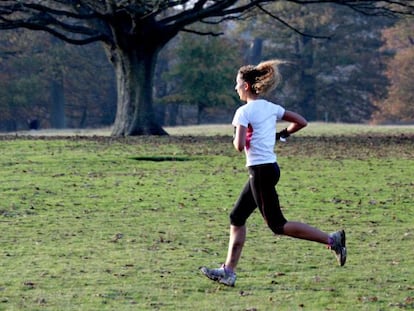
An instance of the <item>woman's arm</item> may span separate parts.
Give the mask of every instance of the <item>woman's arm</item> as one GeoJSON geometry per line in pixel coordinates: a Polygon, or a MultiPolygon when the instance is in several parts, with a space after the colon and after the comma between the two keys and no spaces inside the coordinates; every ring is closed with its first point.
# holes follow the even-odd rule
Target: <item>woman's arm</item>
{"type": "Polygon", "coordinates": [[[306,119],[299,114],[291,111],[286,110],[282,118],[282,120],[289,122],[290,122],[289,127],[288,125],[287,130],[288,134],[292,134],[307,126],[307,122],[306,119]]]}
{"type": "Polygon", "coordinates": [[[235,128],[235,136],[233,140],[233,144],[236,150],[240,151],[239,152],[243,151],[246,143],[246,138],[247,128],[243,126],[239,125],[235,128]]]}

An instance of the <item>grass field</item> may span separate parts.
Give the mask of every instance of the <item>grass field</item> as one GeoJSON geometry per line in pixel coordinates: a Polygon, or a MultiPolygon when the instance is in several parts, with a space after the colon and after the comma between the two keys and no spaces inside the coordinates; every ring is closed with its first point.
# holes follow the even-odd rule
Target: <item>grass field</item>
{"type": "MultiPolygon", "coordinates": [[[[365,135],[387,135],[414,134],[414,125],[380,125],[358,124],[330,123],[315,122],[309,124],[306,129],[295,134],[299,136],[339,136],[344,135],[348,136],[365,135]]],[[[196,125],[169,127],[164,128],[171,136],[220,136],[233,134],[233,127],[229,124],[212,124],[208,125],[196,125]]],[[[75,136],[110,136],[111,132],[111,128],[102,128],[100,129],[82,129],[52,130],[26,131],[11,133],[11,135],[24,136],[75,136]]],[[[280,123],[278,127],[282,128],[288,124],[280,123]]]]}
{"type": "Polygon", "coordinates": [[[170,137],[144,137],[112,138],[106,135],[72,135],[0,136],[1,195],[0,212],[1,247],[0,284],[0,310],[348,310],[414,310],[414,208],[414,135],[411,127],[394,129],[360,128],[343,131],[324,126],[310,135],[299,135],[276,147],[283,175],[277,188],[287,219],[304,221],[330,232],[343,227],[347,232],[349,258],[345,267],[338,267],[334,257],[323,245],[273,235],[256,211],[248,221],[248,237],[239,267],[236,287],[230,288],[212,282],[201,275],[198,268],[203,265],[216,266],[223,262],[226,256],[228,233],[228,214],[246,179],[244,156],[233,150],[227,132],[212,133],[207,129],[196,128],[209,136],[197,136],[193,127],[189,136],[180,129],[170,137]]]}

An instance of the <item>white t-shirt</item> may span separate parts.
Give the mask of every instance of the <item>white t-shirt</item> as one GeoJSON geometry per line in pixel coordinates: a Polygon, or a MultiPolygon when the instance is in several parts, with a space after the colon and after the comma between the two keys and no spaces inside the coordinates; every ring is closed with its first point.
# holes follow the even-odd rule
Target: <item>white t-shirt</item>
{"type": "Polygon", "coordinates": [[[274,150],[276,130],[276,124],[283,116],[286,110],[281,106],[263,99],[258,99],[256,100],[250,101],[237,109],[233,118],[232,125],[236,126],[240,125],[249,128],[247,129],[245,150],[246,158],[246,166],[250,166],[262,164],[273,163],[277,160],[274,150]]]}

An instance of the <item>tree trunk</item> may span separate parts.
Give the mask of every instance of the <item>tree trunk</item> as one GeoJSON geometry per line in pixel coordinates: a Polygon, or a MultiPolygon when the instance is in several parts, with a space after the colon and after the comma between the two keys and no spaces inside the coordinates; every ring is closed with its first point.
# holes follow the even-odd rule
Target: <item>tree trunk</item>
{"type": "Polygon", "coordinates": [[[175,103],[170,103],[172,104],[168,104],[167,108],[168,112],[167,117],[168,115],[168,119],[166,120],[166,124],[170,126],[176,126],[177,124],[178,115],[179,111],[179,104],[175,103]]]}
{"type": "Polygon", "coordinates": [[[66,127],[65,120],[65,105],[64,90],[62,78],[62,75],[59,73],[56,77],[51,83],[51,127],[55,129],[63,129],[66,127]]]}
{"type": "Polygon", "coordinates": [[[248,53],[249,53],[248,57],[248,61],[247,63],[255,65],[256,64],[260,63],[260,62],[262,59],[262,53],[263,43],[263,39],[259,37],[256,37],[251,43],[248,53]]]}
{"type": "Polygon", "coordinates": [[[314,61],[313,42],[312,38],[306,37],[302,37],[301,40],[302,57],[300,77],[301,91],[301,104],[302,112],[306,119],[310,121],[317,121],[317,111],[315,103],[316,81],[314,73],[310,72],[314,66],[314,61]]]}
{"type": "Polygon", "coordinates": [[[110,60],[114,66],[117,80],[117,111],[112,134],[114,136],[154,135],[168,135],[157,122],[153,106],[153,86],[155,65],[158,54],[158,49],[146,49],[142,47],[128,45],[127,49],[116,48],[109,52],[110,60]]]}

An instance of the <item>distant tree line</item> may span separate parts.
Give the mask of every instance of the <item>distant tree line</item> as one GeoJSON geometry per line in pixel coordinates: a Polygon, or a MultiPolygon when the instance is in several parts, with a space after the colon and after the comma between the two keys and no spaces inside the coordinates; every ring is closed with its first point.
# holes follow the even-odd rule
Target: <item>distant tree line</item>
{"type": "Polygon", "coordinates": [[[19,29],[0,33],[0,130],[5,131],[44,128],[76,128],[109,126],[113,123],[116,106],[116,93],[113,70],[109,64],[102,48],[99,44],[79,47],[66,44],[49,35],[39,32],[33,32],[19,29]]]}
{"type": "MultiPolygon", "coordinates": [[[[157,63],[153,88],[156,117],[160,125],[170,125],[209,122],[223,122],[223,115],[230,117],[233,110],[240,104],[234,90],[236,69],[246,63],[256,63],[263,59],[278,58],[286,60],[287,64],[282,66],[283,84],[271,99],[279,101],[288,108],[301,112],[311,121],[354,122],[414,122],[413,93],[414,25],[412,19],[400,19],[356,14],[347,8],[331,5],[323,6],[304,6],[299,9],[293,4],[277,2],[274,8],[284,16],[284,20],[277,23],[271,14],[259,15],[254,19],[231,21],[213,26],[197,23],[192,33],[182,33],[169,42],[161,53],[157,63]],[[198,36],[197,32],[213,34],[209,36],[198,36]],[[190,111],[195,112],[192,117],[188,117],[190,111]]],[[[102,46],[98,43],[84,46],[72,46],[45,33],[16,29],[0,32],[0,131],[12,131],[33,128],[77,128],[110,126],[114,122],[117,109],[117,93],[115,73],[102,46]]]]}
{"type": "Polygon", "coordinates": [[[414,30],[414,23],[412,19],[398,21],[393,27],[385,28],[382,33],[385,44],[381,48],[382,52],[390,53],[392,56],[386,64],[385,70],[385,74],[388,80],[387,95],[381,100],[373,100],[377,108],[372,117],[373,121],[379,123],[414,123],[414,30]]]}

